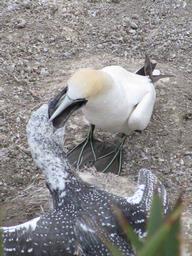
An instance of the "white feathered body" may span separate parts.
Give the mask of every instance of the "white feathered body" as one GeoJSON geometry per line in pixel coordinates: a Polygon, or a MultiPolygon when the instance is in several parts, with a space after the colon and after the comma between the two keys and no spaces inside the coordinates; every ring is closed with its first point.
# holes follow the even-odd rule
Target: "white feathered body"
{"type": "Polygon", "coordinates": [[[109,66],[102,69],[102,71],[108,74],[112,79],[112,84],[110,90],[106,90],[104,94],[100,95],[89,100],[83,109],[85,116],[89,123],[93,124],[97,127],[110,132],[114,133],[118,132],[128,134],[134,130],[142,130],[146,128],[150,120],[153,110],[155,102],[156,96],[155,89],[153,84],[149,77],[145,76],[138,75],[134,73],[130,72],[119,66],[109,66]]]}

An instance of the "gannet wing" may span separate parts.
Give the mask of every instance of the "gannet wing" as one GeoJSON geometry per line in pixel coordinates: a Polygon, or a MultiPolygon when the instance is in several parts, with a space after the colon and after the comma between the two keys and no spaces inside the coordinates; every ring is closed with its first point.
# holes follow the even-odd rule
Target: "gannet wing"
{"type": "Polygon", "coordinates": [[[146,169],[142,169],[139,171],[138,186],[138,187],[136,191],[133,196],[127,198],[127,200],[128,206],[123,207],[123,212],[131,225],[132,225],[137,234],[141,237],[145,236],[146,225],[146,221],[149,216],[150,210],[150,209],[152,205],[153,196],[158,193],[159,196],[162,202],[163,210],[165,215],[167,213],[169,209],[169,205],[168,198],[165,187],[163,185],[152,172],[146,169]],[[129,207],[129,212],[128,210],[129,207]]]}
{"type": "Polygon", "coordinates": [[[149,123],[151,118],[155,102],[156,98],[156,96],[155,89],[152,89],[151,91],[144,95],[144,96],[142,99],[136,106],[130,115],[128,121],[128,125],[129,129],[134,130],[140,130],[140,131],[145,129],[149,123]]]}
{"type": "MultiPolygon", "coordinates": [[[[101,222],[97,216],[94,216],[94,212],[84,212],[82,216],[78,216],[75,227],[76,236],[78,239],[79,246],[83,251],[88,253],[85,255],[96,255],[96,252],[101,251],[101,255],[108,255],[108,250],[106,244],[103,240],[107,240],[119,246],[117,247],[126,255],[132,255],[132,250],[129,243],[125,240],[121,229],[118,225],[118,222],[115,213],[111,207],[110,212],[110,219],[107,219],[108,215],[106,214],[101,222]],[[110,225],[106,224],[110,223],[110,225]]],[[[118,207],[122,212],[129,223],[134,229],[139,236],[142,237],[146,235],[146,222],[149,215],[150,210],[154,194],[158,193],[161,199],[163,207],[164,213],[166,214],[168,210],[168,201],[167,194],[165,188],[162,184],[157,178],[151,171],[142,168],[139,172],[138,187],[136,191],[133,196],[125,199],[126,200],[118,198],[112,202],[111,201],[111,206],[113,205],[118,207]]]]}
{"type": "Polygon", "coordinates": [[[116,246],[118,246],[118,248],[123,254],[124,255],[130,255],[128,256],[134,255],[130,244],[126,241],[122,235],[121,231],[117,228],[112,232],[107,231],[107,229],[102,227],[93,216],[90,216],[86,214],[86,216],[78,218],[76,222],[75,229],[77,240],[79,247],[84,252],[86,256],[91,256],[98,255],[98,251],[100,255],[104,255],[102,256],[108,255],[112,255],[107,247],[108,242],[116,246]]]}
{"type": "Polygon", "coordinates": [[[33,233],[36,229],[39,219],[40,221],[40,216],[29,221],[19,225],[8,227],[0,227],[0,232],[2,231],[4,256],[12,256],[10,255],[18,256],[23,255],[27,256],[28,255],[34,255],[32,254],[33,250],[33,247],[32,243],[33,243],[32,239],[33,233]]]}
{"type": "Polygon", "coordinates": [[[138,186],[138,187],[136,191],[133,196],[127,198],[127,200],[130,204],[135,205],[139,205],[144,211],[149,213],[151,206],[154,194],[157,193],[161,199],[165,215],[167,213],[169,206],[168,199],[165,187],[164,186],[157,178],[152,172],[146,169],[142,169],[139,171],[138,186]]]}

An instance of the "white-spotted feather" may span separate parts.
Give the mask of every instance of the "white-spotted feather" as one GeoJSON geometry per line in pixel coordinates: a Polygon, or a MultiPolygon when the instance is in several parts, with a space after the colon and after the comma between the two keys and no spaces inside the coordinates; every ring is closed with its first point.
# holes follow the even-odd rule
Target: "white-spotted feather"
{"type": "Polygon", "coordinates": [[[148,215],[154,192],[157,190],[161,196],[165,213],[167,210],[167,196],[164,186],[158,182],[156,177],[148,170],[141,170],[139,173],[139,186],[132,198],[125,198],[111,194],[92,185],[87,184],[78,177],[74,171],[69,168],[67,160],[59,141],[63,139],[62,136],[64,131],[61,130],[58,134],[54,134],[54,129],[48,119],[48,106],[44,105],[33,113],[27,127],[27,134],[28,140],[34,161],[43,172],[54,201],[54,209],[33,220],[17,226],[0,228],[3,235],[3,250],[4,256],[19,256],[23,255],[28,256],[39,256],[42,251],[44,256],[73,255],[80,250],[84,256],[96,255],[99,256],[110,256],[108,249],[102,241],[98,239],[95,226],[85,222],[90,218],[91,223],[96,223],[107,235],[112,243],[115,243],[123,254],[128,256],[132,255],[132,249],[129,243],[123,239],[117,226],[117,221],[111,206],[114,205],[118,206],[129,220],[137,234],[142,237],[145,233],[146,219],[148,215]]]}

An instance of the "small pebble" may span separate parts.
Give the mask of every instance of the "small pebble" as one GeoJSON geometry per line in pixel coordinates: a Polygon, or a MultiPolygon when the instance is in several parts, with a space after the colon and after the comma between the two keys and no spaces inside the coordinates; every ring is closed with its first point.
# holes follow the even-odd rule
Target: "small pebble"
{"type": "Polygon", "coordinates": [[[138,30],[138,26],[135,22],[131,21],[130,22],[130,26],[131,28],[136,30],[137,28],[138,30]]]}
{"type": "Polygon", "coordinates": [[[138,20],[139,19],[139,15],[135,14],[133,16],[132,14],[132,19],[138,20]]]}
{"type": "Polygon", "coordinates": [[[16,28],[20,29],[25,28],[26,24],[26,20],[22,19],[19,19],[18,21],[17,19],[16,28]]]}
{"type": "Polygon", "coordinates": [[[43,76],[47,76],[49,73],[49,71],[45,68],[41,68],[40,74],[43,76]]]}
{"type": "Polygon", "coordinates": [[[136,34],[136,31],[133,29],[132,29],[128,31],[130,32],[128,33],[135,34],[136,34]]]}

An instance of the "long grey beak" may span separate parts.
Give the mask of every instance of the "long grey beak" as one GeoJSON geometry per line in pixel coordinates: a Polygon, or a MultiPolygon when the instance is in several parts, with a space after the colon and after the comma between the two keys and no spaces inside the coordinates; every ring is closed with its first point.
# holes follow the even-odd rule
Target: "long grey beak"
{"type": "Polygon", "coordinates": [[[81,107],[85,104],[86,104],[87,100],[83,99],[77,99],[75,100],[70,98],[67,94],[67,87],[54,98],[49,102],[49,106],[48,110],[49,114],[49,120],[52,121],[54,127],[59,128],[63,126],[74,111],[75,111],[81,107]]]}
{"type": "Polygon", "coordinates": [[[67,94],[63,97],[64,98],[57,103],[57,107],[56,109],[50,117],[49,121],[52,121],[62,113],[62,110],[63,112],[66,108],[74,103],[74,101],[67,96],[67,94]]]}

